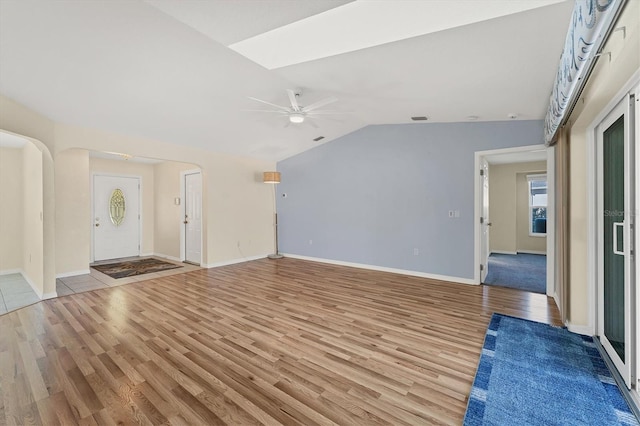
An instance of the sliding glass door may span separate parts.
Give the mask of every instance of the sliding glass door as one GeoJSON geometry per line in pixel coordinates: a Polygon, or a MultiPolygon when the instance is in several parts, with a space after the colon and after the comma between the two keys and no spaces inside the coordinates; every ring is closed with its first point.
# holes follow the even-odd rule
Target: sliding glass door
{"type": "Polygon", "coordinates": [[[598,316],[598,332],[600,340],[628,387],[631,388],[634,345],[633,299],[635,291],[633,248],[633,223],[635,219],[634,180],[634,151],[630,127],[631,99],[628,95],[602,122],[597,129],[598,181],[598,269],[599,273],[598,286],[599,309],[598,316]]]}

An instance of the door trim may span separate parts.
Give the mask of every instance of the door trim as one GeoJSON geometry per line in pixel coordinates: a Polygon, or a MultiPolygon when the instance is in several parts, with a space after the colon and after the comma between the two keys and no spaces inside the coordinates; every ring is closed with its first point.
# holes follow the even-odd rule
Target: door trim
{"type": "MultiPolygon", "coordinates": [[[[181,222],[186,214],[186,205],[185,201],[186,195],[186,175],[195,174],[199,174],[201,181],[201,218],[200,251],[200,266],[204,265],[203,258],[203,248],[204,244],[203,235],[204,224],[205,222],[203,214],[204,197],[202,192],[204,188],[201,169],[192,169],[188,170],[180,171],[180,195],[181,201],[180,216],[181,222]]],[[[180,260],[185,263],[186,257],[186,238],[185,227],[180,223],[180,260]]]]}
{"type": "MultiPolygon", "coordinates": [[[[630,103],[632,93],[626,93],[595,128],[596,194],[596,209],[594,213],[596,221],[596,291],[596,315],[595,330],[600,342],[605,349],[611,361],[615,366],[629,390],[635,381],[635,367],[636,335],[634,318],[635,314],[635,256],[628,257],[632,247],[632,239],[628,238],[631,233],[630,229],[634,229],[634,239],[637,232],[635,228],[635,217],[630,213],[635,207],[635,184],[637,180],[637,173],[635,172],[634,143],[631,139],[633,132],[633,108],[630,103]],[[602,165],[604,155],[603,132],[617,121],[620,117],[624,117],[624,134],[623,138],[624,154],[624,201],[623,252],[617,253],[615,246],[613,253],[625,255],[624,264],[624,303],[625,317],[631,317],[629,324],[625,324],[625,362],[617,355],[611,354],[616,352],[606,336],[600,316],[604,311],[604,274],[603,265],[605,252],[609,249],[600,243],[604,230],[603,212],[601,208],[604,204],[603,169],[602,165]],[[626,178],[631,174],[631,180],[626,178]],[[625,280],[631,280],[630,284],[625,280]]],[[[613,241],[616,241],[617,228],[615,223],[613,241]]]]}
{"type": "Polygon", "coordinates": [[[474,284],[481,284],[480,279],[481,250],[482,238],[482,229],[480,225],[479,219],[482,213],[481,185],[480,172],[482,160],[485,156],[515,153],[532,151],[540,149],[545,149],[547,154],[547,165],[548,199],[551,201],[548,203],[547,234],[547,295],[555,298],[557,306],[561,306],[557,297],[555,278],[555,206],[552,201],[555,196],[555,187],[551,184],[555,184],[555,161],[554,148],[543,145],[530,145],[526,146],[491,150],[479,151],[475,151],[474,180],[474,277],[474,284]]]}
{"type": "Polygon", "coordinates": [[[120,174],[116,174],[100,172],[91,172],[91,185],[90,204],[91,216],[89,219],[89,225],[91,230],[90,259],[90,263],[95,263],[95,234],[94,219],[96,216],[95,212],[94,191],[94,181],[96,176],[120,178],[134,178],[138,180],[139,188],[138,193],[139,219],[138,242],[138,257],[142,252],[143,230],[144,226],[143,225],[144,217],[142,197],[143,187],[143,181],[142,176],[138,175],[120,174]]]}
{"type": "Polygon", "coordinates": [[[480,244],[480,262],[482,266],[480,269],[480,283],[484,282],[488,273],[488,259],[491,254],[490,245],[490,226],[489,201],[488,203],[490,189],[489,186],[489,164],[485,156],[480,157],[480,172],[484,172],[482,175],[478,174],[478,178],[480,181],[480,217],[479,215],[481,241],[480,244]]]}

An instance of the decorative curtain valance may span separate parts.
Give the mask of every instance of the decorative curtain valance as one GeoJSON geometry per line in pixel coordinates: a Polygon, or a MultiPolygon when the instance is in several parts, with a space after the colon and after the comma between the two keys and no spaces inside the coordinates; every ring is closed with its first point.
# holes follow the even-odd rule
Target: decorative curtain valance
{"type": "Polygon", "coordinates": [[[545,119],[545,144],[552,145],[558,129],[562,125],[575,103],[596,61],[597,56],[613,26],[616,18],[626,0],[576,0],[570,25],[566,38],[563,52],[560,59],[559,67],[551,95],[550,102],[545,119]]]}

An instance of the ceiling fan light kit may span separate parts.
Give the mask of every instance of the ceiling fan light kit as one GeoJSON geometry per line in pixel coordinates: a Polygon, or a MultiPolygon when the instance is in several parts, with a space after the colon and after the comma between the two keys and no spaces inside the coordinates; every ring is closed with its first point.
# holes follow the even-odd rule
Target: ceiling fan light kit
{"type": "MultiPolygon", "coordinates": [[[[319,110],[321,107],[337,101],[337,98],[333,97],[326,98],[306,106],[301,105],[297,102],[301,94],[301,90],[299,89],[294,90],[286,89],[290,105],[286,106],[279,105],[260,99],[252,97],[249,97],[249,99],[268,105],[276,109],[266,110],[262,112],[274,112],[284,115],[288,118],[289,122],[286,127],[290,124],[300,124],[305,122],[307,118],[315,118],[316,115],[321,115],[341,113],[340,111],[319,110]]],[[[318,127],[313,122],[308,121],[313,127],[318,127]]]]}
{"type": "Polygon", "coordinates": [[[289,114],[289,119],[291,123],[295,123],[296,124],[304,122],[305,116],[303,113],[293,112],[289,114]]]}

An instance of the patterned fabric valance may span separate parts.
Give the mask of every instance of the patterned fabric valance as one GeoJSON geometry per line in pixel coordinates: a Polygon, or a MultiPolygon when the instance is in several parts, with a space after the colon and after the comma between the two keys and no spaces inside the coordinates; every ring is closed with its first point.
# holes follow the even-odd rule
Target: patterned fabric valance
{"type": "Polygon", "coordinates": [[[596,55],[605,41],[605,37],[609,32],[620,9],[626,0],[575,0],[573,15],[567,35],[556,78],[550,99],[550,103],[545,119],[545,143],[548,145],[552,143],[558,129],[574,104],[595,62],[596,55]]]}

